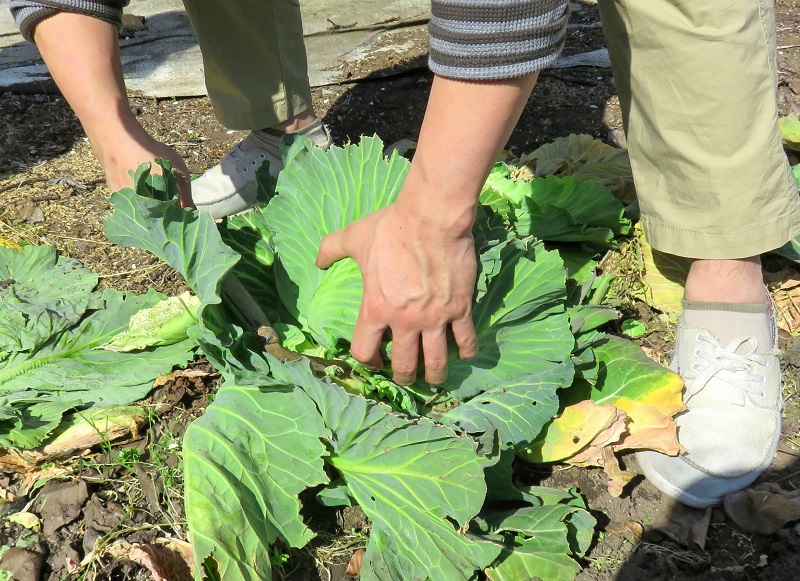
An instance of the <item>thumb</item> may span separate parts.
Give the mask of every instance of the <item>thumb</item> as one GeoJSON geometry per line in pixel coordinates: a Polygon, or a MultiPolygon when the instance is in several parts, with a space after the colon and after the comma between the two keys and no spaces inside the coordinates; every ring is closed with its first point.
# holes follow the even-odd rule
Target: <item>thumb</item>
{"type": "Polygon", "coordinates": [[[344,229],[341,229],[325,236],[322,240],[320,245],[320,249],[316,259],[316,266],[323,269],[327,268],[337,261],[350,255],[345,249],[345,238],[346,234],[344,229]]]}

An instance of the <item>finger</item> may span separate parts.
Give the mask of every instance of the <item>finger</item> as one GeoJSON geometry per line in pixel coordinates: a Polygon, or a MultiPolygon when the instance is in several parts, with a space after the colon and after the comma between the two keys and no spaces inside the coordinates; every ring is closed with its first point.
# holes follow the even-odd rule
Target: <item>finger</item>
{"type": "Polygon", "coordinates": [[[447,336],[444,328],[434,331],[424,332],[422,336],[422,341],[424,357],[425,375],[425,380],[432,385],[438,385],[444,382],[447,378],[447,364],[448,360],[447,345],[447,336]]]}
{"type": "Polygon", "coordinates": [[[392,359],[393,381],[399,385],[409,385],[415,382],[418,362],[419,348],[419,335],[415,333],[401,334],[393,334],[392,353],[392,359]]]}
{"type": "Polygon", "coordinates": [[[316,266],[323,269],[327,268],[337,261],[350,255],[345,248],[345,230],[343,229],[329,234],[322,239],[319,252],[316,259],[316,266]]]}
{"type": "Polygon", "coordinates": [[[190,208],[194,209],[196,208],[191,195],[191,182],[189,176],[184,175],[181,173],[177,173],[177,179],[181,208],[190,208]]]}
{"type": "Polygon", "coordinates": [[[452,328],[455,340],[459,348],[459,354],[461,359],[469,359],[477,355],[478,351],[477,335],[472,321],[471,314],[469,314],[452,322],[452,328]]]}
{"type": "Polygon", "coordinates": [[[357,360],[362,363],[369,369],[374,370],[380,370],[383,366],[383,362],[379,350],[381,341],[386,327],[376,323],[365,316],[362,302],[362,308],[359,314],[355,328],[351,345],[351,355],[357,360]]]}

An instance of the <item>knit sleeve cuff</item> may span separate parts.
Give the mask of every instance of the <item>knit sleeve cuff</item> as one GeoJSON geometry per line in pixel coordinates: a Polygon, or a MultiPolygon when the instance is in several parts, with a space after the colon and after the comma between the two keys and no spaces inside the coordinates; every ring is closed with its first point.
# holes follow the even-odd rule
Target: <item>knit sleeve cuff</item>
{"type": "Polygon", "coordinates": [[[432,16],[429,26],[431,45],[429,65],[432,72],[446,77],[468,80],[494,80],[519,77],[544,69],[555,61],[562,50],[569,13],[569,0],[432,0],[432,16]]]}
{"type": "Polygon", "coordinates": [[[122,19],[123,7],[128,4],[128,0],[10,0],[10,9],[23,37],[29,42],[33,42],[33,35],[36,25],[45,18],[58,12],[73,12],[88,15],[111,23],[122,29],[122,19]]]}

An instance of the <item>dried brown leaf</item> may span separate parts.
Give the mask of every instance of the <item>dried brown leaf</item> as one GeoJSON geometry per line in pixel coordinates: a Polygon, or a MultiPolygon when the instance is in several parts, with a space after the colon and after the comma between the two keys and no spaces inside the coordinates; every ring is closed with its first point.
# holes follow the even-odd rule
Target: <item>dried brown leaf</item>
{"type": "Polygon", "coordinates": [[[161,538],[150,544],[129,543],[120,540],[116,541],[105,549],[104,553],[108,556],[116,559],[132,561],[148,569],[153,577],[154,581],[191,581],[193,565],[190,545],[183,541],[161,538]]]}
{"type": "Polygon", "coordinates": [[[183,369],[177,370],[165,376],[159,375],[154,382],[153,387],[158,388],[163,386],[171,382],[174,382],[181,378],[192,379],[217,376],[220,373],[194,368],[189,369],[183,369]]]}
{"type": "Polygon", "coordinates": [[[727,495],[724,500],[725,513],[745,532],[767,535],[773,534],[792,521],[800,520],[800,490],[786,491],[774,484],[766,483],[742,491],[727,495]]]}
{"type": "Polygon", "coordinates": [[[359,576],[362,566],[365,553],[364,549],[358,549],[353,553],[346,569],[345,574],[351,576],[359,576]]]}

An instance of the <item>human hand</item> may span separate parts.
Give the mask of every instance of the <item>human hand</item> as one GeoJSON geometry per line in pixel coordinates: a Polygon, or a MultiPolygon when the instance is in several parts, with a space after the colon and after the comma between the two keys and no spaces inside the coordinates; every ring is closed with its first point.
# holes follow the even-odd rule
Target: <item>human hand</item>
{"type": "Polygon", "coordinates": [[[188,168],[179,154],[172,148],[154,139],[140,128],[119,136],[106,146],[95,148],[98,158],[105,172],[107,183],[112,192],[133,185],[129,172],[136,169],[143,163],[151,162],[153,173],[160,173],[161,169],[153,163],[156,158],[161,158],[170,162],[176,175],[181,205],[185,207],[194,207],[191,196],[191,185],[188,168]]]}
{"type": "Polygon", "coordinates": [[[354,358],[371,367],[380,368],[383,364],[378,350],[385,330],[392,330],[392,366],[395,382],[402,386],[415,382],[421,338],[424,357],[426,382],[433,384],[441,384],[447,378],[447,326],[451,325],[461,358],[466,359],[477,354],[477,339],[471,316],[471,310],[477,266],[472,235],[468,228],[457,233],[437,227],[428,217],[403,206],[398,202],[326,236],[322,241],[316,263],[319,268],[326,268],[338,260],[350,256],[356,261],[361,271],[364,287],[362,302],[351,346],[351,352],[354,358]]]}

